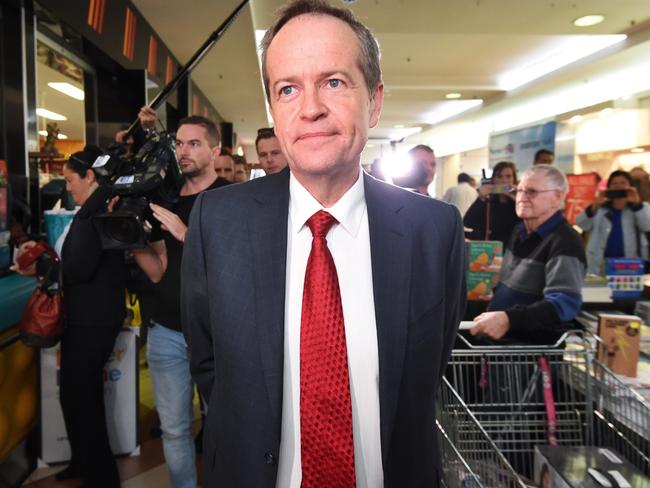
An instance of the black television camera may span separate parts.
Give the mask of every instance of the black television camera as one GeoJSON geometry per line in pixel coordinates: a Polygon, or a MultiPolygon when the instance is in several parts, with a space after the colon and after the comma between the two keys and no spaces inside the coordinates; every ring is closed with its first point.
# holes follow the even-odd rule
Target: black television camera
{"type": "MultiPolygon", "coordinates": [[[[153,202],[167,208],[176,201],[183,183],[183,175],[176,158],[175,147],[175,134],[163,132],[149,137],[133,157],[120,157],[119,151],[111,151],[97,158],[92,167],[98,177],[99,184],[111,185],[114,194],[121,197],[119,203],[112,211],[94,217],[94,224],[99,232],[103,249],[131,249],[145,246],[152,228],[150,221],[153,217],[148,204],[153,202]]],[[[151,102],[150,106],[156,109],[189,74],[226,31],[241,12],[249,0],[243,0],[236,8],[210,36],[176,75],[151,102]]],[[[126,141],[139,126],[139,121],[135,120],[122,138],[126,141]]]]}
{"type": "Polygon", "coordinates": [[[133,157],[122,158],[114,153],[105,153],[92,164],[100,184],[112,186],[113,194],[121,198],[112,212],[106,212],[93,218],[104,249],[129,249],[143,247],[148,241],[152,228],[151,222],[152,214],[148,203],[152,202],[167,208],[176,202],[184,180],[181,169],[176,159],[174,134],[163,132],[149,137],[133,157]]]}

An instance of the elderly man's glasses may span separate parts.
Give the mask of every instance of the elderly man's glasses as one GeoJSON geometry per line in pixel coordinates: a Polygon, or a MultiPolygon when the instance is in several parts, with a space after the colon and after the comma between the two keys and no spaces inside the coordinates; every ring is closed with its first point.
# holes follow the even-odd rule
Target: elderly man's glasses
{"type": "Polygon", "coordinates": [[[515,188],[510,191],[516,195],[520,194],[525,196],[529,199],[533,199],[541,193],[557,191],[562,190],[559,188],[541,190],[533,189],[532,188],[528,189],[515,188]]]}

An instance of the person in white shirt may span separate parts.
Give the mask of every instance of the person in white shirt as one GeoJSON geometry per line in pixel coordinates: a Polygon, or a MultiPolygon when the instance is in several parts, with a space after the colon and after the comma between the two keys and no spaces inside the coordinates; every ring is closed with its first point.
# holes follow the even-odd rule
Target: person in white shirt
{"type": "Polygon", "coordinates": [[[461,216],[464,216],[468,209],[474,202],[478,196],[477,190],[471,184],[472,180],[471,176],[463,172],[458,175],[457,179],[458,185],[450,188],[446,191],[441,200],[455,206],[459,209],[461,216]]]}

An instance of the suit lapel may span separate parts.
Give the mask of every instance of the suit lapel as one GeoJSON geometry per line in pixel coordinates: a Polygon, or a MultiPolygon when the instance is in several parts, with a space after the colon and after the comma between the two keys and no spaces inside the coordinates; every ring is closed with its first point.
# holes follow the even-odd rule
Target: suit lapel
{"type": "Polygon", "coordinates": [[[267,176],[269,185],[253,197],[253,219],[249,222],[254,261],[256,322],[258,331],[260,352],[269,399],[272,417],[279,420],[281,416],[284,348],[284,323],[288,213],[289,195],[289,171],[285,170],[281,174],[267,176]]]}
{"type": "Polygon", "coordinates": [[[402,205],[389,197],[384,184],[364,174],[365,194],[368,212],[374,299],[378,342],[379,366],[380,425],[381,433],[382,457],[385,465],[394,424],[406,347],[408,320],[408,303],[411,269],[411,235],[406,221],[399,215],[402,205]]]}

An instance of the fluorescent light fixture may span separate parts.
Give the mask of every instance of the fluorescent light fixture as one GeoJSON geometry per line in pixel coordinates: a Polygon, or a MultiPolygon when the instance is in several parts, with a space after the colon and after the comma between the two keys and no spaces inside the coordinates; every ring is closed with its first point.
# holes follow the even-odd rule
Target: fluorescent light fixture
{"type": "Polygon", "coordinates": [[[65,82],[49,82],[48,86],[77,100],[83,101],[85,96],[84,91],[76,87],[69,83],[65,82]]]}
{"type": "Polygon", "coordinates": [[[68,139],[68,136],[62,133],[59,133],[57,136],[58,139],[63,140],[68,139]]]}
{"type": "Polygon", "coordinates": [[[645,152],[645,149],[640,147],[636,147],[632,149],[631,148],[630,152],[635,153],[640,153],[645,152]]]}
{"type": "Polygon", "coordinates": [[[589,14],[591,15],[586,15],[578,18],[573,21],[573,24],[578,27],[586,27],[596,25],[604,21],[605,16],[598,14],[589,14]]]}
{"type": "Polygon", "coordinates": [[[402,129],[406,127],[402,124],[396,124],[392,126],[394,127],[392,128],[398,129],[402,129]]]}
{"type": "Polygon", "coordinates": [[[498,77],[498,85],[500,89],[508,91],[519,87],[588,56],[627,39],[627,35],[578,35],[576,36],[567,36],[565,41],[554,45],[553,48],[528,63],[503,74],[498,77]]]}
{"type": "Polygon", "coordinates": [[[39,131],[38,134],[42,136],[47,137],[48,133],[47,131],[43,130],[39,131]]]}
{"type": "Polygon", "coordinates": [[[447,119],[479,106],[483,104],[483,100],[479,99],[473,99],[471,100],[457,100],[446,102],[440,102],[437,108],[427,114],[425,118],[426,123],[433,124],[439,123],[447,119]]]}
{"type": "Polygon", "coordinates": [[[458,99],[462,97],[461,93],[453,92],[451,93],[447,93],[445,96],[445,98],[450,99],[458,99]]]}
{"type": "Polygon", "coordinates": [[[366,144],[366,146],[364,147],[369,148],[373,148],[376,146],[373,144],[366,144]]]}
{"type": "Polygon", "coordinates": [[[37,108],[36,113],[38,116],[52,120],[60,121],[67,120],[67,119],[68,118],[63,115],[53,112],[43,108],[37,108]]]}

